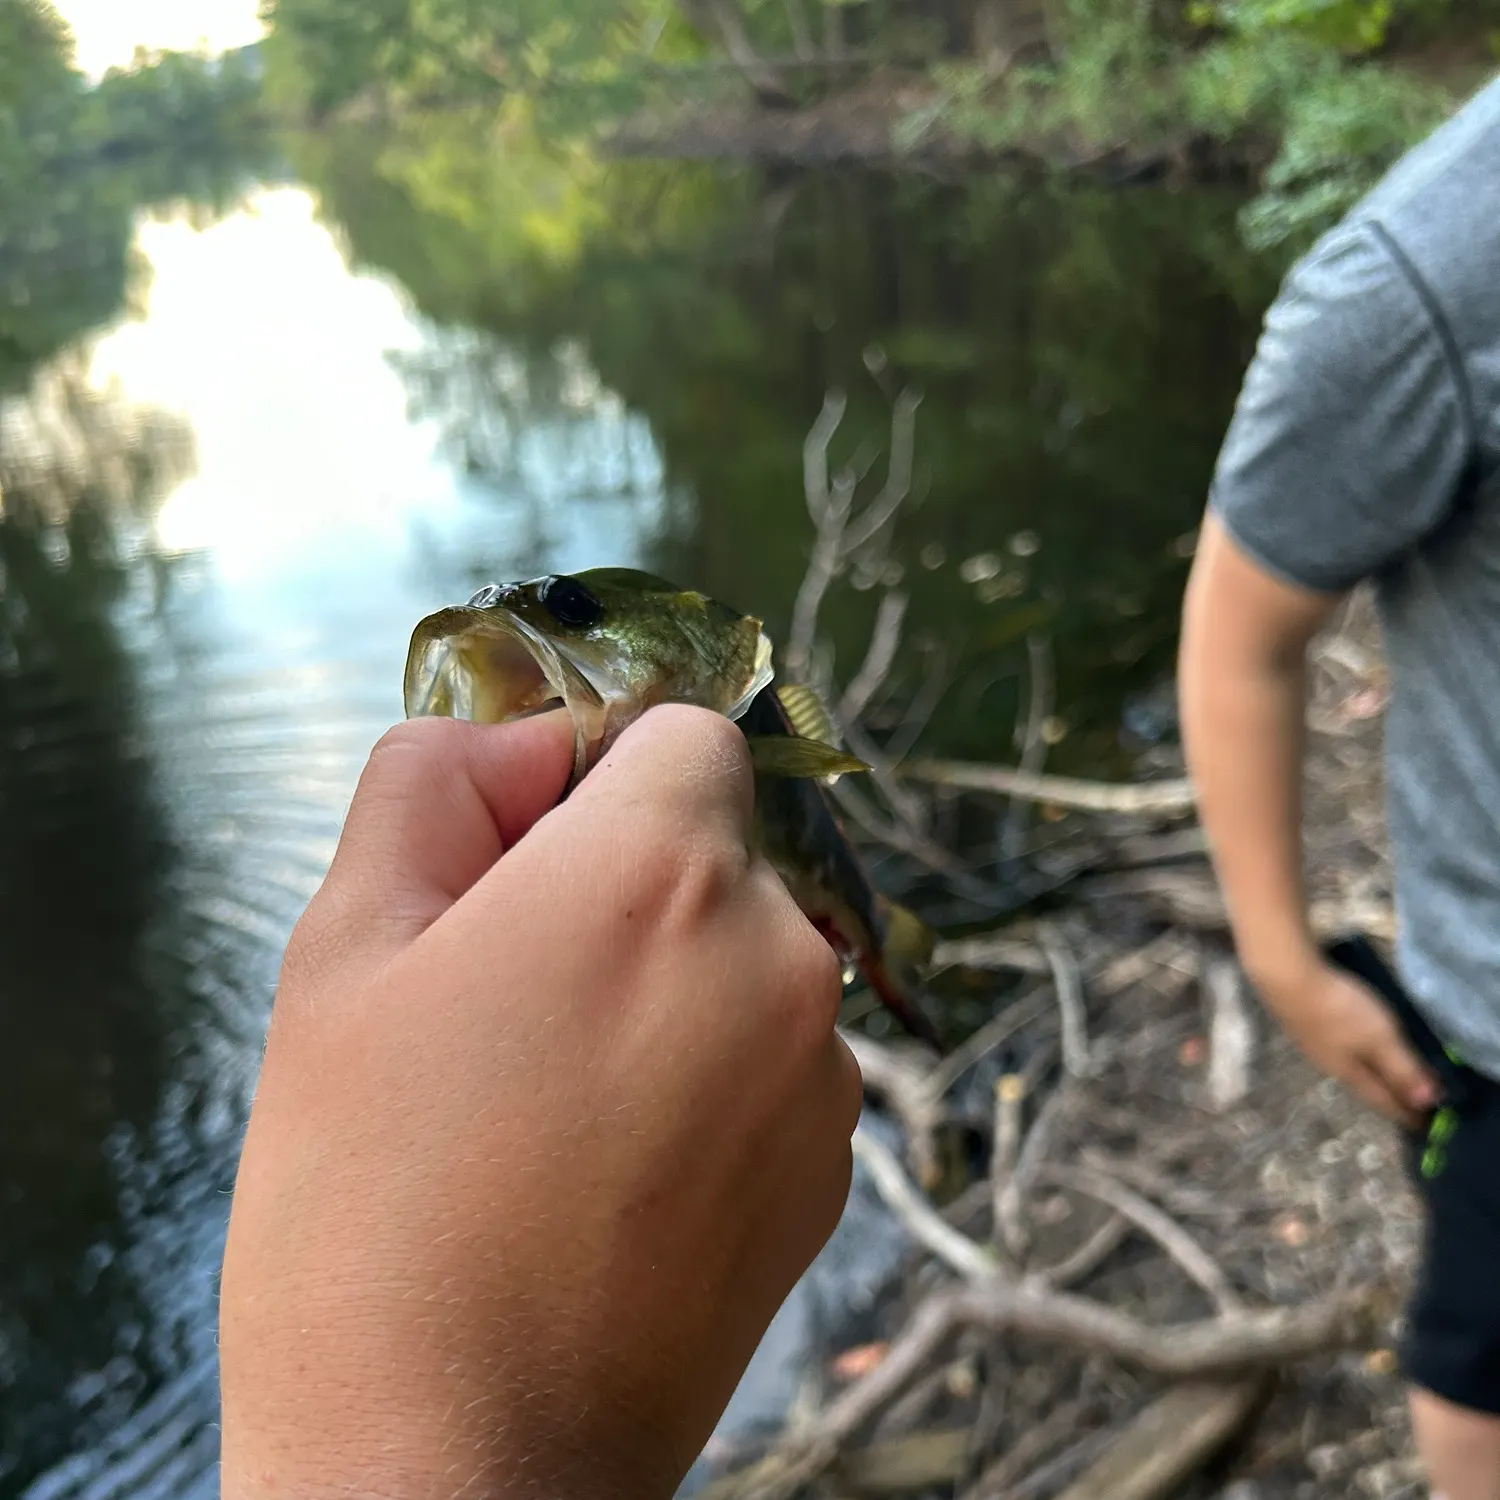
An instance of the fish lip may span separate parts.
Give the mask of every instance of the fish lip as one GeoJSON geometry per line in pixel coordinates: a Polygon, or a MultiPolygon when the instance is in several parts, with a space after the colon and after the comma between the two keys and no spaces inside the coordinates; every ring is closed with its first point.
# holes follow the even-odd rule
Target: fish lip
{"type": "MultiPolygon", "coordinates": [[[[493,593],[484,589],[466,605],[449,607],[424,618],[413,632],[406,665],[404,696],[407,717],[442,715],[472,720],[477,717],[476,690],[486,685],[483,671],[466,658],[461,643],[500,636],[521,647],[541,675],[551,697],[499,715],[485,715],[484,722],[509,723],[562,705],[570,715],[575,733],[573,781],[580,780],[629,717],[621,686],[606,671],[570,652],[564,644],[544,634],[505,606],[505,589],[493,593]]],[[[740,720],[760,693],[775,680],[772,642],[756,620],[758,638],[751,674],[733,702],[711,704],[732,721],[740,720]]]]}
{"type": "Polygon", "coordinates": [[[483,678],[464,657],[459,643],[501,637],[520,646],[540,673],[550,697],[485,722],[510,723],[562,706],[568,710],[575,729],[575,778],[584,774],[596,736],[591,732],[602,717],[603,702],[594,684],[545,636],[506,608],[463,606],[447,608],[423,619],[413,633],[403,686],[407,717],[443,715],[471,720],[475,718],[475,690],[483,678]]]}

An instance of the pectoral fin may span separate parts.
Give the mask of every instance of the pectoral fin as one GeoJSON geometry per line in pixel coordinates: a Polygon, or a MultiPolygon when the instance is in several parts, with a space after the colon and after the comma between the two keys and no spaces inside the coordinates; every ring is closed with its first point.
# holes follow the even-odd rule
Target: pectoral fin
{"type": "Polygon", "coordinates": [[[843,774],[869,771],[871,767],[856,757],[815,740],[784,735],[748,736],[753,768],[760,774],[793,778],[831,779],[843,774]]]}

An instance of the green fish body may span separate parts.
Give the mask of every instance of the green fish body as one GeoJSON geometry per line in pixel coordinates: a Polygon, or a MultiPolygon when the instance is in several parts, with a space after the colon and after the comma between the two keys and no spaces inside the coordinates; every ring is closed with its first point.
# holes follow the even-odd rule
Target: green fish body
{"type": "Polygon", "coordinates": [[[827,788],[839,775],[869,769],[838,745],[824,710],[806,687],[775,684],[771,645],[759,620],[648,574],[629,569],[594,569],[574,575],[541,578],[481,589],[466,605],[439,611],[417,624],[408,653],[404,689],[407,716],[440,714],[501,723],[558,706],[567,707],[575,729],[574,784],[630,723],[655,704],[679,701],[709,708],[739,723],[750,747],[756,793],[754,839],[806,916],[845,960],[856,964],[876,994],[908,1031],[937,1047],[937,1037],[916,1003],[921,969],[932,955],[933,935],[918,918],[879,893],[839,822],[827,788]]]}

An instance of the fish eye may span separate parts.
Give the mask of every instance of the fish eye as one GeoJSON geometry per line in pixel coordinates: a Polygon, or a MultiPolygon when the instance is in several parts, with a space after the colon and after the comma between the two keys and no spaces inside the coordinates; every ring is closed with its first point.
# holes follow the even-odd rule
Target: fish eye
{"type": "Polygon", "coordinates": [[[495,584],[490,584],[483,587],[473,594],[467,602],[468,607],[479,608],[488,608],[499,599],[503,592],[502,588],[495,584]]]}
{"type": "Polygon", "coordinates": [[[576,579],[565,576],[550,576],[541,581],[538,593],[538,599],[558,623],[568,628],[587,629],[600,623],[604,614],[604,605],[593,593],[576,579]]]}

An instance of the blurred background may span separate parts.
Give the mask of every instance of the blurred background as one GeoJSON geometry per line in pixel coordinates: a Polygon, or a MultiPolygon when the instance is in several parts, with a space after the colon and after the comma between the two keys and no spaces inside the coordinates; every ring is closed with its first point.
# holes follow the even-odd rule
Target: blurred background
{"type": "MultiPolygon", "coordinates": [[[[857,464],[887,441],[894,403],[918,390],[912,496],[878,572],[851,568],[822,615],[832,661],[852,672],[884,592],[900,585],[910,605],[892,684],[909,695],[933,686],[910,742],[924,752],[1013,762],[1029,639],[1044,627],[1051,653],[1048,767],[1118,777],[1173,734],[1170,672],[1178,601],[1211,468],[1262,314],[1291,255],[1494,67],[1492,19],[1453,0],[278,0],[0,0],[0,1497],[195,1497],[216,1494],[215,1280],[233,1171],[282,943],[324,869],[363,755],[398,716],[405,641],[416,619],[492,580],[607,563],[641,565],[763,616],[780,639],[808,559],[802,446],[829,390],[848,395],[832,457],[857,464]]],[[[808,1281],[807,1319],[859,1300],[899,1245],[872,1220],[808,1281]]],[[[789,1312],[740,1401],[745,1421],[782,1410],[801,1345],[789,1312]]]]}

